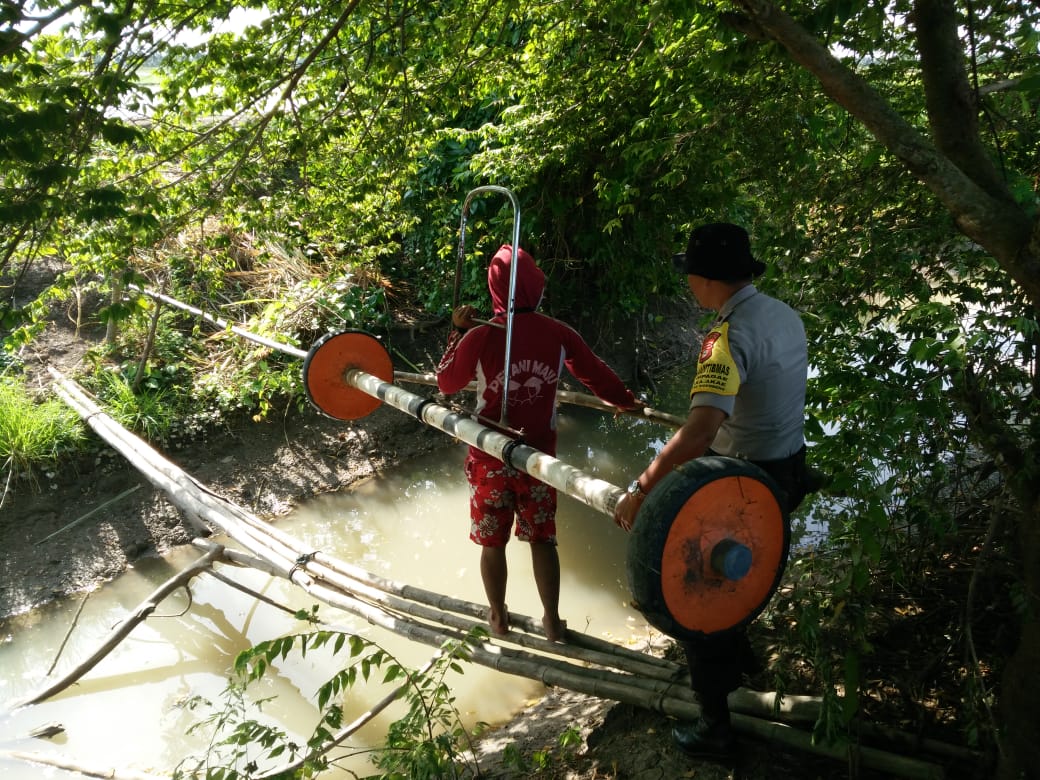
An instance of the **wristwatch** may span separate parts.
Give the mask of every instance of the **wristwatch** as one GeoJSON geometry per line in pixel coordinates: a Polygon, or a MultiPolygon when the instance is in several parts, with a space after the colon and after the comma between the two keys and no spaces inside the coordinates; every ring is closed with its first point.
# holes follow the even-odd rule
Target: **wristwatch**
{"type": "Polygon", "coordinates": [[[646,495],[641,486],[637,477],[628,487],[627,492],[631,496],[645,497],[646,495]]]}

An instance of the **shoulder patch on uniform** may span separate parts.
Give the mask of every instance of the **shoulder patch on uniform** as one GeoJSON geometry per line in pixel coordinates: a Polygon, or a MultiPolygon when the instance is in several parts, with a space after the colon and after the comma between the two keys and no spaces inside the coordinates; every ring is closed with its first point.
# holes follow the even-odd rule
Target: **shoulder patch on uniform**
{"type": "Polygon", "coordinates": [[[700,392],[708,392],[720,395],[732,396],[737,393],[740,383],[739,372],[731,354],[728,339],[729,322],[724,322],[711,330],[703,340],[698,359],[697,371],[690,391],[691,395],[700,392]]]}

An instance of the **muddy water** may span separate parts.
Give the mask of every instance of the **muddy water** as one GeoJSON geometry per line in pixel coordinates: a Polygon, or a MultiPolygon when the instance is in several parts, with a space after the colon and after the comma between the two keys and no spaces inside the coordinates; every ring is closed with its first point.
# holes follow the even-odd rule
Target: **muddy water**
{"type": "MultiPolygon", "coordinates": [[[[25,698],[70,669],[98,646],[107,631],[163,582],[198,555],[186,548],[158,560],[141,561],[122,578],[89,596],[55,604],[0,625],[0,750],[35,751],[72,757],[84,766],[129,768],[169,773],[184,756],[205,750],[211,732],[187,733],[190,726],[216,710],[206,706],[189,707],[201,697],[219,706],[234,656],[256,642],[305,629],[290,615],[204,575],[193,580],[190,598],[184,590],[165,600],[153,616],[75,686],[43,704],[8,712],[10,704],[25,698]],[[50,740],[25,738],[30,731],[47,723],[61,723],[64,733],[50,740]],[[73,621],[77,627],[58,656],[73,621]]],[[[313,547],[391,579],[478,603],[484,603],[478,568],[479,549],[468,540],[467,492],[461,470],[465,446],[447,444],[445,449],[350,490],[315,498],[278,525],[313,547]]],[[[621,643],[647,635],[643,618],[629,607],[624,562],[626,537],[608,518],[562,495],[558,521],[562,575],[561,612],[572,629],[621,643]]],[[[618,485],[626,485],[670,433],[656,424],[624,417],[613,419],[598,412],[569,408],[560,417],[561,460],[618,485]]],[[[320,652],[279,663],[257,687],[255,697],[277,697],[263,708],[264,716],[302,743],[314,723],[313,692],[341,662],[320,652]]],[[[540,684],[469,665],[462,676],[449,677],[458,710],[467,724],[505,722],[542,691],[540,684]]],[[[324,605],[318,611],[336,627],[371,639],[413,669],[425,663],[435,648],[415,644],[324,605]]],[[[508,546],[510,611],[540,617],[527,544],[514,542],[508,546]]],[[[402,706],[393,706],[348,742],[362,756],[344,759],[345,772],[366,770],[365,747],[379,743],[389,723],[403,713],[402,706]]],[[[293,608],[309,608],[314,601],[281,581],[252,571],[238,574],[250,587],[293,608]]],[[[349,694],[344,720],[353,721],[389,691],[374,683],[349,694]]],[[[7,780],[73,776],[0,758],[0,774],[7,780]]]]}

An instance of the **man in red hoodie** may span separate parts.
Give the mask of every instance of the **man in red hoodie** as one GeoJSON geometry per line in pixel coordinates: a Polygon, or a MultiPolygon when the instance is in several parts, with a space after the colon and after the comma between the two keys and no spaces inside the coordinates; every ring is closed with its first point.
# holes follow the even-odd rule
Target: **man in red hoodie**
{"type": "MultiPolygon", "coordinates": [[[[599,399],[625,410],[643,406],[571,326],[536,311],[545,288],[545,277],[528,252],[517,248],[510,368],[506,377],[506,324],[513,247],[504,244],[492,258],[488,271],[488,285],[494,309],[493,325],[475,325],[475,308],[464,304],[453,311],[454,330],[437,370],[439,391],[454,394],[476,379],[476,414],[485,419],[501,422],[504,383],[508,380],[508,428],[521,432],[524,443],[551,455],[556,455],[556,390],[564,366],[599,399]]],[[[543,609],[543,627],[549,641],[563,641],[565,626],[559,615],[560,567],[556,544],[556,490],[475,447],[470,447],[464,467],[470,488],[471,539],[482,548],[480,570],[489,605],[488,620],[492,632],[502,637],[510,628],[505,600],[507,575],[506,549],[515,517],[517,538],[531,544],[533,572],[543,609]]]]}

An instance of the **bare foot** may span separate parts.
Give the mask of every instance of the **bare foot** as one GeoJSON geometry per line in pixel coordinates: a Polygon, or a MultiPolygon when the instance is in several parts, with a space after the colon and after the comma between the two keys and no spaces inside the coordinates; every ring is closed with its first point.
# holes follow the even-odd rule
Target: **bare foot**
{"type": "Polygon", "coordinates": [[[558,618],[554,620],[543,616],[542,623],[547,639],[552,642],[563,642],[564,640],[567,627],[566,621],[562,620],[558,618]]]}
{"type": "Polygon", "coordinates": [[[487,618],[492,634],[496,636],[506,636],[509,632],[508,608],[506,607],[500,615],[493,609],[489,607],[487,614],[487,618]]]}

